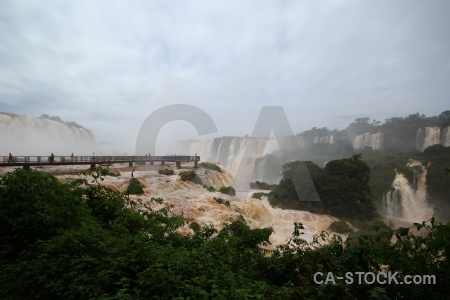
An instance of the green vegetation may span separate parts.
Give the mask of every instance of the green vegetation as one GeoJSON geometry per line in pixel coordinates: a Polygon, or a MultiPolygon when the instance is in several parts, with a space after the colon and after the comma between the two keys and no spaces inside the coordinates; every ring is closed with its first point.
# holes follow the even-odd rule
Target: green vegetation
{"type": "Polygon", "coordinates": [[[206,189],[210,192],[215,192],[216,190],[213,186],[209,186],[205,184],[202,185],[204,189],[206,189]]]}
{"type": "Polygon", "coordinates": [[[236,192],[234,188],[230,186],[226,187],[221,187],[219,190],[220,193],[232,196],[235,196],[236,194],[236,192]]]}
{"type": "MultiPolygon", "coordinates": [[[[50,174],[19,169],[0,178],[0,299],[256,299],[445,299],[448,295],[449,278],[450,224],[441,224],[433,218],[427,222],[415,224],[415,229],[423,229],[428,235],[413,236],[408,228],[401,228],[393,232],[377,231],[370,235],[362,235],[345,242],[336,237],[330,237],[330,243],[321,247],[318,243],[327,238],[325,231],[310,244],[301,239],[303,225],[296,223],[293,235],[286,245],[278,247],[268,255],[266,249],[272,228],[251,229],[240,220],[226,225],[220,230],[193,222],[188,225],[194,232],[192,236],[181,236],[176,230],[186,224],[181,216],[174,216],[168,206],[155,211],[146,203],[130,200],[123,195],[100,186],[101,176],[96,174],[91,184],[86,179],[63,184],[50,174]],[[381,272],[387,267],[391,273],[398,272],[397,280],[402,281],[405,275],[436,275],[436,284],[356,284],[346,284],[344,280],[336,280],[335,284],[316,284],[313,277],[317,271],[325,274],[317,279],[325,280],[327,272],[344,277],[347,272],[381,272]],[[395,244],[389,243],[392,232],[399,238],[395,244]]],[[[162,199],[151,199],[162,204],[162,199]]]]}
{"type": "Polygon", "coordinates": [[[218,172],[222,172],[222,169],[216,164],[207,162],[203,162],[199,164],[199,166],[206,169],[213,170],[218,172]]]}
{"type": "MultiPolygon", "coordinates": [[[[397,155],[385,153],[386,152],[378,152],[374,153],[364,153],[363,160],[369,165],[371,172],[371,178],[369,183],[370,187],[376,198],[376,199],[381,200],[386,193],[391,189],[396,174],[395,170],[405,175],[410,180],[414,175],[411,169],[406,167],[409,159],[408,155],[397,154],[397,155]]],[[[409,181],[413,183],[413,180],[409,181]]]]}
{"type": "Polygon", "coordinates": [[[116,177],[120,176],[120,172],[117,170],[112,170],[106,167],[101,166],[97,166],[95,170],[95,173],[101,174],[101,176],[111,176],[116,177]]]}
{"type": "Polygon", "coordinates": [[[360,159],[360,156],[356,155],[348,159],[335,160],[327,163],[324,169],[311,162],[303,162],[297,161],[286,163],[282,168],[282,179],[277,187],[269,193],[269,202],[274,206],[278,206],[283,208],[307,210],[312,212],[329,214],[340,218],[359,219],[371,219],[377,215],[373,202],[374,198],[369,186],[370,170],[367,164],[360,159]],[[307,187],[308,179],[311,178],[321,201],[311,201],[314,191],[310,190],[301,190],[300,199],[294,187],[293,181],[297,182],[302,187],[307,187]]]}
{"type": "Polygon", "coordinates": [[[188,170],[190,171],[183,171],[179,173],[180,179],[183,181],[191,181],[197,184],[202,184],[202,182],[201,180],[193,170],[188,170]]]}
{"type": "Polygon", "coordinates": [[[220,204],[224,204],[225,201],[223,200],[225,199],[214,197],[213,198],[216,202],[220,204]]]}
{"type": "Polygon", "coordinates": [[[252,198],[262,200],[260,199],[264,196],[268,196],[268,193],[258,192],[257,193],[253,193],[252,198]]]}
{"type": "Polygon", "coordinates": [[[169,169],[165,169],[163,170],[159,170],[158,173],[163,175],[167,175],[168,176],[176,174],[174,172],[174,170],[169,169]]]}
{"type": "Polygon", "coordinates": [[[422,161],[429,164],[427,175],[427,195],[430,206],[439,208],[439,212],[437,214],[438,219],[447,220],[450,218],[450,203],[448,195],[450,195],[450,188],[449,179],[446,175],[448,171],[448,167],[450,164],[450,147],[445,147],[441,145],[434,145],[424,150],[422,161]]]}
{"type": "Polygon", "coordinates": [[[333,222],[330,226],[329,229],[333,231],[341,234],[345,234],[353,232],[352,228],[349,226],[347,222],[343,220],[333,222]]]}
{"type": "Polygon", "coordinates": [[[144,191],[142,185],[139,180],[133,177],[130,181],[128,186],[125,192],[125,195],[131,195],[129,194],[139,195],[144,193],[144,191]]]}
{"type": "Polygon", "coordinates": [[[265,182],[256,181],[254,182],[250,182],[249,184],[251,189],[271,190],[277,186],[276,184],[269,184],[265,182]]]}

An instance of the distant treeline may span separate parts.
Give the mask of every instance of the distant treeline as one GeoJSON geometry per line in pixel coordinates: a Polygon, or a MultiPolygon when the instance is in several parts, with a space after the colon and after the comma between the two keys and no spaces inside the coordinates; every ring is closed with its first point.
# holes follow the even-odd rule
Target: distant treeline
{"type": "Polygon", "coordinates": [[[73,121],[64,121],[58,116],[52,116],[45,114],[41,114],[40,118],[52,120],[66,125],[71,126],[82,129],[86,129],[86,128],[79,124],[73,121]]]}
{"type": "Polygon", "coordinates": [[[391,152],[410,152],[416,150],[417,132],[419,128],[430,127],[434,126],[443,128],[450,125],[450,110],[446,110],[437,116],[428,117],[423,114],[418,113],[409,115],[405,117],[395,117],[387,119],[383,122],[367,117],[358,118],[346,128],[342,130],[323,128],[319,128],[315,127],[300,134],[303,138],[306,146],[311,146],[317,137],[316,143],[320,143],[320,138],[333,136],[333,140],[334,144],[343,146],[347,145],[351,146],[353,140],[356,136],[368,133],[374,133],[379,132],[383,133],[383,150],[391,152]]]}

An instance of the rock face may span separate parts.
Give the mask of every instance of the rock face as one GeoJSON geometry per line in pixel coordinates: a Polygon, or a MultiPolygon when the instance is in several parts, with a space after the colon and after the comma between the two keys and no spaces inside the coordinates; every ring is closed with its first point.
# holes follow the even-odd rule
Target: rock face
{"type": "Polygon", "coordinates": [[[39,117],[0,112],[0,136],[1,144],[0,155],[8,155],[9,151],[15,155],[48,155],[53,152],[56,155],[69,155],[74,152],[76,155],[91,154],[96,144],[96,138],[93,132],[73,122],[64,122],[58,117],[50,117],[46,115],[39,117]]]}

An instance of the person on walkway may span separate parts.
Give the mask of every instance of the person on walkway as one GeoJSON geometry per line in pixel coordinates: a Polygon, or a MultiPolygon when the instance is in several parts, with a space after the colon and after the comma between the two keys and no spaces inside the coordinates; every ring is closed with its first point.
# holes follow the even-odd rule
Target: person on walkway
{"type": "Polygon", "coordinates": [[[8,160],[9,163],[13,162],[13,157],[11,153],[9,153],[9,162],[8,160]]]}
{"type": "Polygon", "coordinates": [[[50,160],[51,164],[52,163],[54,162],[54,155],[55,154],[51,153],[50,160]]]}
{"type": "Polygon", "coordinates": [[[95,161],[95,153],[93,151],[92,161],[95,161]]]}
{"type": "Polygon", "coordinates": [[[74,153],[72,153],[71,156],[71,160],[73,163],[74,159],[74,153]]]}

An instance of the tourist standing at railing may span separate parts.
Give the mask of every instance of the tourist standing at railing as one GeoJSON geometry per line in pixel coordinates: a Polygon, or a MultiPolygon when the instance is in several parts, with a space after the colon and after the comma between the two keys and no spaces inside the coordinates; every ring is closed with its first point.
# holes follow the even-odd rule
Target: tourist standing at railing
{"type": "Polygon", "coordinates": [[[50,158],[50,162],[53,163],[54,161],[54,155],[55,154],[51,153],[50,158]]]}
{"type": "Polygon", "coordinates": [[[9,155],[9,162],[8,160],[9,163],[13,162],[13,158],[14,159],[12,154],[10,152],[9,155]]]}
{"type": "Polygon", "coordinates": [[[74,159],[74,153],[72,153],[71,156],[71,160],[73,163],[74,159]]]}
{"type": "Polygon", "coordinates": [[[92,160],[93,161],[95,161],[95,153],[93,151],[92,160]]]}

